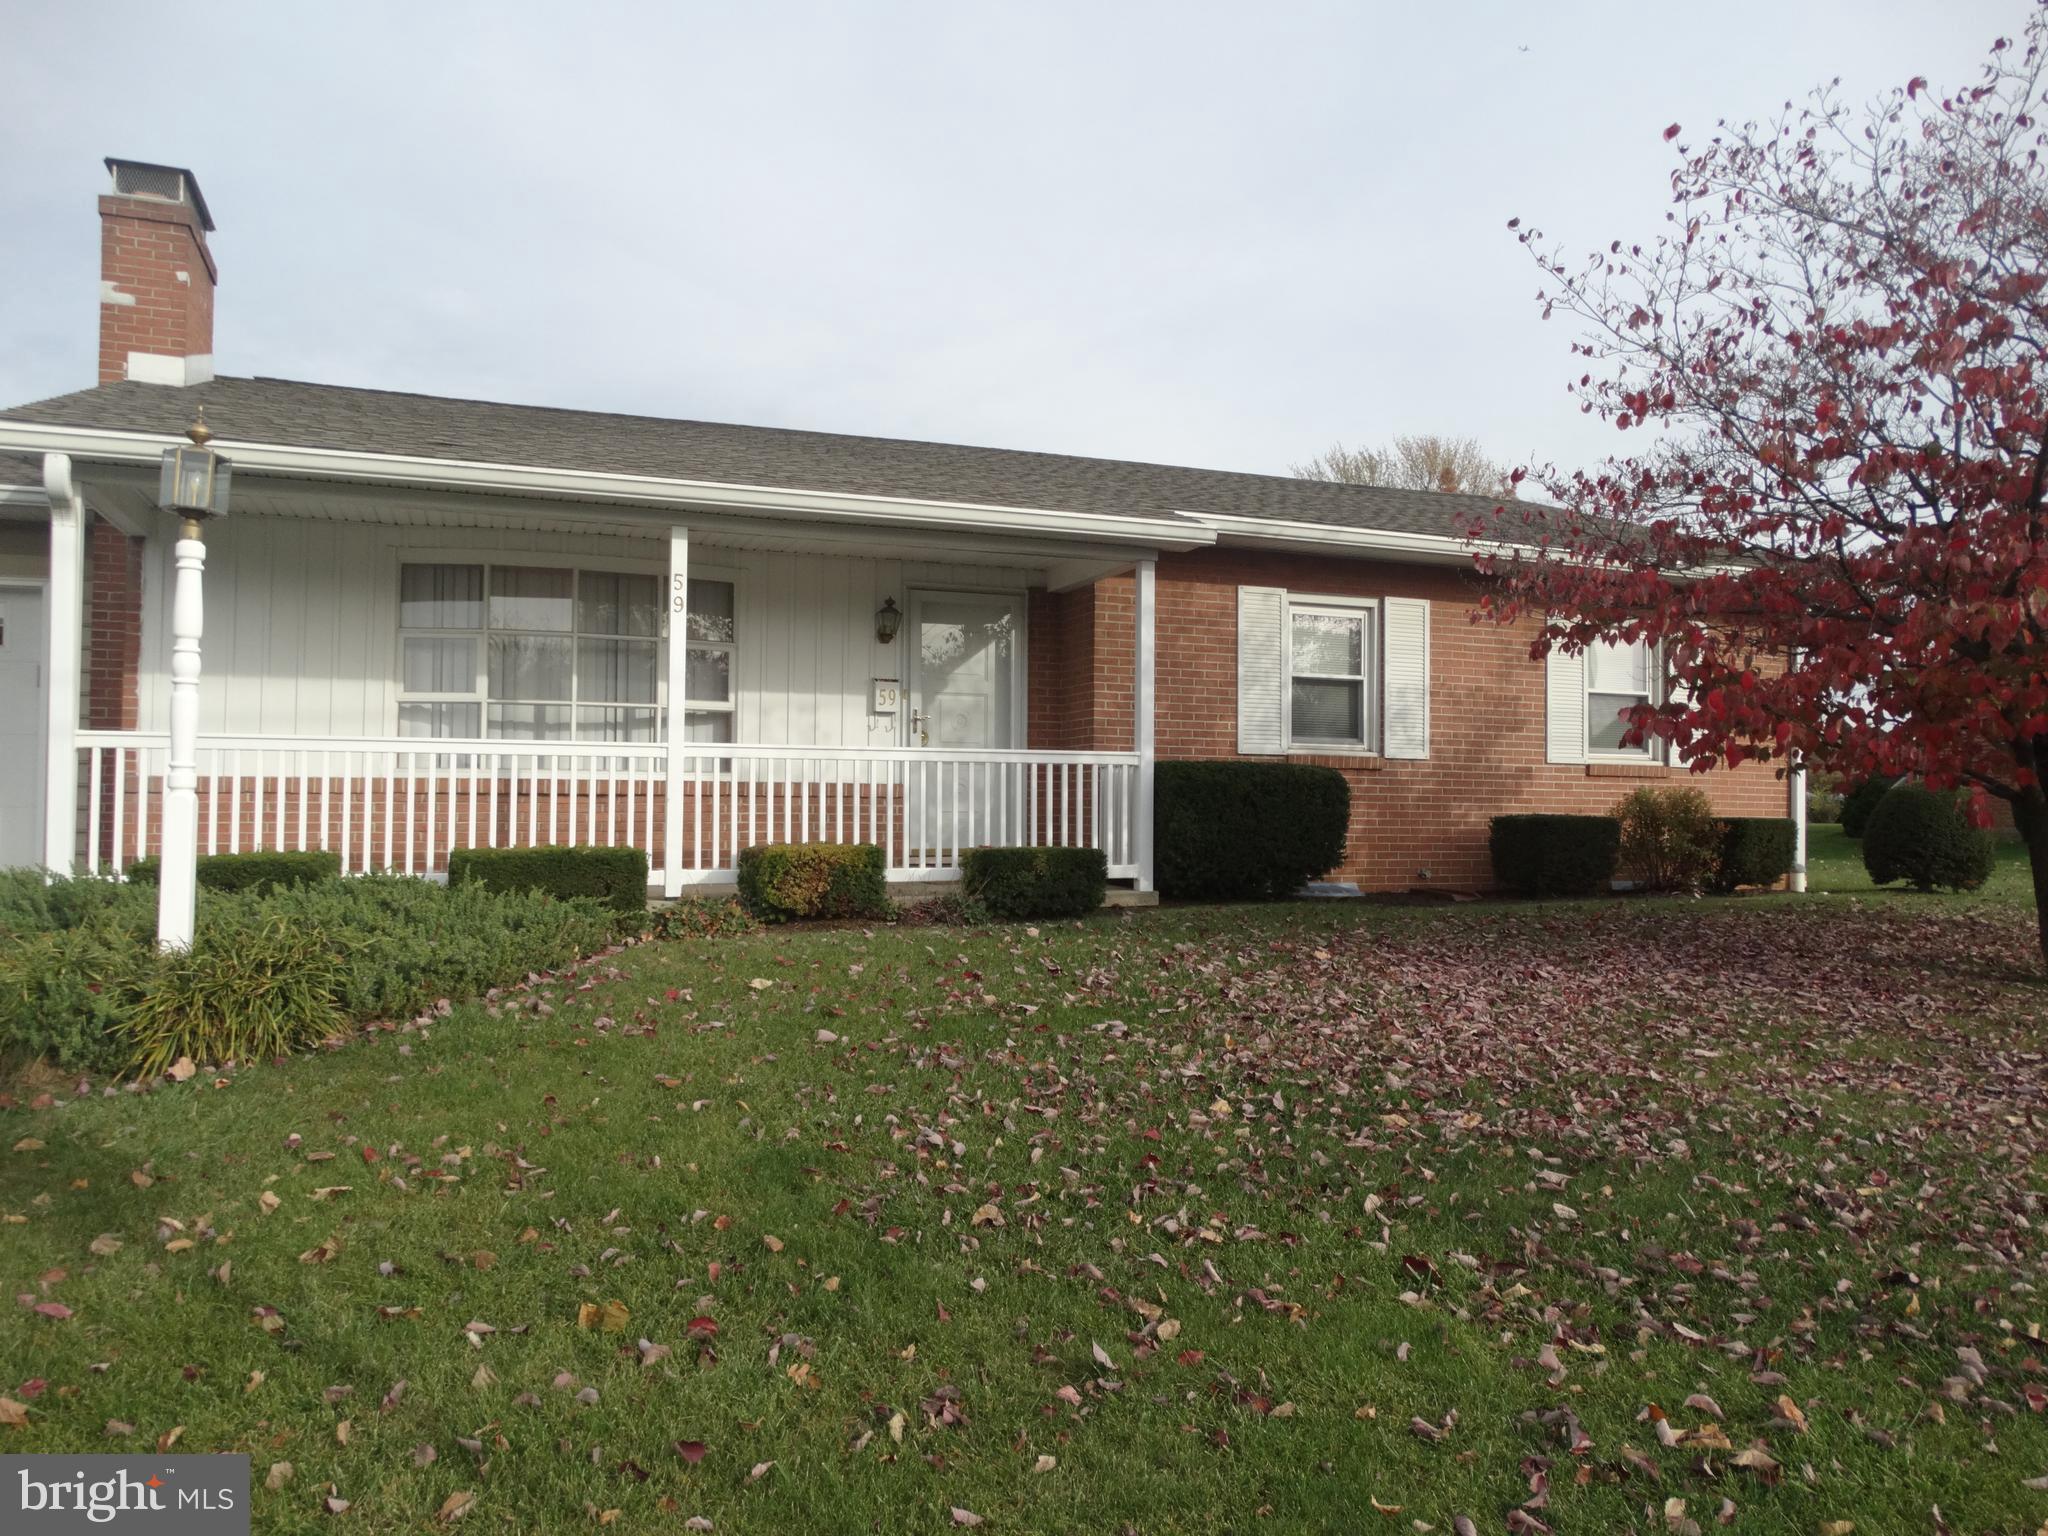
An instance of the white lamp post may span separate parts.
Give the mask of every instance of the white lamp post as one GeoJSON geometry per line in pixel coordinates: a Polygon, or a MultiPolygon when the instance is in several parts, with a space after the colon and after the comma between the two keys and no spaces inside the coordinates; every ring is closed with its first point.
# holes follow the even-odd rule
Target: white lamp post
{"type": "Polygon", "coordinates": [[[231,461],[205,447],[211,435],[204,422],[202,408],[188,433],[192,445],[165,450],[158,505],[181,519],[181,535],[175,546],[172,625],[170,732],[162,829],[158,941],[165,950],[189,948],[193,940],[196,906],[197,810],[196,743],[203,612],[204,520],[227,514],[231,461]]]}

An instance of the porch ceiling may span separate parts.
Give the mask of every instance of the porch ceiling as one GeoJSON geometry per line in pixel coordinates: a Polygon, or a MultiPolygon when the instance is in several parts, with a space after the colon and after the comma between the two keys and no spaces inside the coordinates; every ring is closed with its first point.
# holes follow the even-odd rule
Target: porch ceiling
{"type": "MultiPolygon", "coordinates": [[[[664,555],[671,527],[687,526],[694,548],[833,554],[854,557],[1035,570],[1054,588],[1076,585],[1127,567],[1150,550],[1031,536],[853,524],[802,524],[704,511],[679,512],[602,503],[362,486],[319,479],[237,474],[230,518],[282,518],[374,524],[394,527],[537,532],[620,537],[659,546],[664,555]]],[[[122,466],[93,466],[80,470],[91,505],[138,528],[168,523],[155,505],[156,477],[122,466]]]]}

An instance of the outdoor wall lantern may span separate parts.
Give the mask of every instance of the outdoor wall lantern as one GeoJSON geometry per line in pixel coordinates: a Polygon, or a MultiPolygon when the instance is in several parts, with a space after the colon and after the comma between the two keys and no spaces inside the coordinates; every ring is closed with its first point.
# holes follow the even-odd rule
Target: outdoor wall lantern
{"type": "Polygon", "coordinates": [[[892,597],[887,599],[875,615],[875,631],[877,640],[883,644],[889,644],[895,639],[901,623],[902,615],[892,597]]]}

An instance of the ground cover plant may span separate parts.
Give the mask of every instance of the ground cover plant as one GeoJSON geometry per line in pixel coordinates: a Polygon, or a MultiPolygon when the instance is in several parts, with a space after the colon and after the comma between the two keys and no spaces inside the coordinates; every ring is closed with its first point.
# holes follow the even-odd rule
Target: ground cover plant
{"type": "Polygon", "coordinates": [[[250,1453],[259,1531],[503,1529],[1217,1532],[1359,1530],[1638,1531],[2033,1531],[2048,1514],[2041,1245],[2042,1009],[2022,862],[1974,894],[1657,899],[1424,910],[1345,905],[1163,910],[1056,924],[735,932],[644,945],[310,1057],[140,1094],[21,1105],[0,1138],[0,1263],[18,1304],[0,1315],[0,1441],[11,1451],[154,1447],[250,1453]]]}
{"type": "Polygon", "coordinates": [[[537,891],[491,889],[479,882],[450,887],[398,876],[317,879],[300,884],[202,892],[190,953],[163,956],[156,947],[156,887],[94,879],[47,882],[35,871],[0,871],[0,1071],[32,1064],[58,1071],[147,1078],[179,1065],[258,1060],[310,1047],[352,1023],[399,1020],[607,947],[623,924],[619,913],[591,897],[557,899],[537,891]]]}

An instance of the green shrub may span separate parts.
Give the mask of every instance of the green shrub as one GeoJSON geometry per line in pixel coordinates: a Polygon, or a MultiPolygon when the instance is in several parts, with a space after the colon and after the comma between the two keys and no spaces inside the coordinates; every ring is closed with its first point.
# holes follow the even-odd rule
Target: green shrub
{"type": "MultiPolygon", "coordinates": [[[[340,858],[338,852],[306,851],[259,851],[199,856],[196,860],[196,884],[202,889],[229,893],[282,889],[340,878],[340,858]]],[[[153,886],[159,883],[161,859],[153,855],[132,862],[124,871],[131,882],[153,886]]]]}
{"type": "Polygon", "coordinates": [[[1702,889],[1713,880],[1720,853],[1720,831],[1709,800],[1701,790],[1692,786],[1661,788],[1642,786],[1623,797],[1613,812],[1620,825],[1619,867],[1639,888],[1658,891],[1702,889]]]}
{"type": "Polygon", "coordinates": [[[647,856],[634,847],[576,846],[451,849],[448,864],[448,880],[451,887],[474,883],[499,891],[538,890],[559,898],[583,896],[598,898],[618,912],[636,914],[645,911],[649,868],[647,856]]]}
{"type": "Polygon", "coordinates": [[[736,899],[707,900],[685,898],[651,911],[645,931],[658,939],[733,937],[756,933],[762,928],[760,922],[736,899]]]}
{"type": "Polygon", "coordinates": [[[962,893],[996,917],[1009,919],[1062,918],[1084,915],[1101,907],[1107,884],[1107,856],[1101,849],[1082,847],[983,847],[962,852],[962,893]]]}
{"type": "Polygon", "coordinates": [[[1618,864],[1621,823],[1613,816],[1538,814],[1512,814],[1493,817],[1490,832],[1490,850],[1495,878],[1507,889],[1525,895],[1541,897],[1589,895],[1608,888],[1618,864]]]}
{"type": "Polygon", "coordinates": [[[23,934],[0,946],[0,1056],[17,1063],[43,1058],[68,1071],[118,1072],[128,1064],[128,1046],[120,1030],[148,984],[156,961],[153,932],[139,933],[96,919],[77,926],[23,934]]]}
{"type": "Polygon", "coordinates": [[[1306,882],[1342,864],[1350,813],[1349,787],[1342,774],[1326,767],[1263,762],[1160,762],[1156,768],[1155,869],[1159,892],[1170,897],[1209,900],[1284,899],[1297,893],[1306,882]]]}
{"type": "Polygon", "coordinates": [[[1789,818],[1723,818],[1718,822],[1720,837],[1712,888],[1725,894],[1741,886],[1764,886],[1773,884],[1791,871],[1795,845],[1795,826],[1789,818]]]}
{"type": "Polygon", "coordinates": [[[71,1070],[152,1071],[186,1053],[198,1060],[250,1060],[318,1038],[342,1022],[414,1016],[444,999],[456,1002],[521,980],[531,972],[558,970],[610,943],[618,915],[587,896],[563,900],[532,891],[496,892],[476,883],[452,889],[409,877],[372,876],[241,894],[205,893],[199,904],[194,947],[187,955],[157,955],[153,890],[144,886],[96,909],[75,927],[21,935],[0,946],[0,1052],[11,1058],[46,1057],[71,1070]]]}
{"type": "Polygon", "coordinates": [[[184,1056],[197,1063],[258,1062],[304,1049],[330,1036],[345,1022],[335,1002],[341,964],[327,934],[273,918],[252,929],[201,928],[190,951],[162,956],[151,985],[120,1025],[118,1033],[128,1046],[128,1064],[142,1077],[158,1076],[184,1056]]]}
{"type": "Polygon", "coordinates": [[[1923,891],[1938,888],[1969,890],[1985,884],[1995,864],[1995,847],[1990,831],[1970,825],[1962,795],[1936,792],[1916,783],[1900,782],[1885,794],[1863,830],[1863,859],[1872,881],[1880,885],[1902,880],[1923,891]]]}
{"type": "Polygon", "coordinates": [[[1854,840],[1863,837],[1872,814],[1898,780],[1881,776],[1865,780],[1849,789],[1843,794],[1840,823],[1846,836],[1854,840]]]}
{"type": "Polygon", "coordinates": [[[560,899],[530,890],[498,891],[477,882],[447,888],[409,876],[366,876],[273,893],[261,898],[219,898],[200,904],[200,927],[253,929],[275,918],[328,934],[337,957],[336,1001],[351,1020],[411,1017],[442,999],[461,1000],[519,980],[530,972],[558,969],[611,943],[618,915],[591,897],[560,899]]]}
{"type": "Polygon", "coordinates": [[[884,855],[881,847],[871,844],[762,844],[740,851],[737,874],[740,899],[755,916],[768,923],[807,918],[876,918],[888,916],[884,855]]]}
{"type": "Polygon", "coordinates": [[[0,939],[20,935],[76,928],[96,915],[122,913],[122,922],[154,922],[155,890],[137,891],[112,878],[87,876],[50,878],[39,868],[0,869],[0,939]]]}

